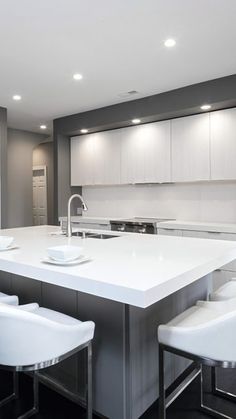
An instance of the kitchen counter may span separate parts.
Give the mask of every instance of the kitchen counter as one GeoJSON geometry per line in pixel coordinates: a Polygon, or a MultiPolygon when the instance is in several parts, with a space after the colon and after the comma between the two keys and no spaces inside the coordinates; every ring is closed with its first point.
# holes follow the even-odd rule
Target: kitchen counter
{"type": "Polygon", "coordinates": [[[118,237],[106,240],[88,238],[83,240],[77,237],[68,238],[57,233],[59,229],[53,226],[32,227],[2,230],[2,234],[14,236],[18,249],[0,252],[0,270],[89,294],[142,308],[146,308],[190,284],[236,258],[236,246],[234,242],[219,241],[152,235],[145,235],[130,233],[117,233],[118,237]],[[80,265],[70,266],[58,266],[46,264],[41,261],[47,254],[46,247],[69,243],[83,247],[83,253],[92,259],[88,262],[80,265]]]}
{"type": "Polygon", "coordinates": [[[236,233],[236,224],[230,223],[217,223],[207,222],[189,221],[185,221],[179,220],[177,221],[167,221],[161,222],[157,224],[157,228],[173,229],[188,230],[202,231],[213,232],[232,233],[236,233]]]}

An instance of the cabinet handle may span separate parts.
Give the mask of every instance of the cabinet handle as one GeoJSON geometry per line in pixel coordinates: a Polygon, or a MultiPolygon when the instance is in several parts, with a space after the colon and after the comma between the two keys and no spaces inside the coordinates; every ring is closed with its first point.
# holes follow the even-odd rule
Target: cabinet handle
{"type": "Polygon", "coordinates": [[[213,231],[207,231],[207,233],[212,234],[221,234],[221,232],[213,231]]]}

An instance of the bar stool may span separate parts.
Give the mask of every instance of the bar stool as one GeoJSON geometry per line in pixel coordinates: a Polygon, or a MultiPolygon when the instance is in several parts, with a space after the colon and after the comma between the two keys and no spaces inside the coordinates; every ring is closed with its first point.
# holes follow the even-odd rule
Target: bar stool
{"type": "Polygon", "coordinates": [[[3,303],[13,305],[18,305],[19,303],[19,301],[18,296],[14,295],[8,295],[4,293],[0,292],[0,303],[3,303]]]}
{"type": "Polygon", "coordinates": [[[211,294],[210,295],[209,299],[213,301],[218,301],[227,300],[231,298],[236,297],[236,279],[234,278],[232,278],[232,279],[224,284],[214,292],[211,294]]]}
{"type": "Polygon", "coordinates": [[[160,325],[158,329],[159,351],[159,419],[166,419],[166,402],[164,372],[164,358],[165,352],[169,352],[184,357],[193,361],[198,366],[201,376],[201,401],[200,408],[206,413],[219,418],[230,419],[234,419],[204,404],[203,393],[203,365],[207,365],[211,367],[232,368],[236,368],[236,334],[231,332],[236,328],[236,303],[234,309],[232,306],[230,311],[212,309],[200,306],[194,306],[184,312],[165,325],[160,325]]]}
{"type": "MultiPolygon", "coordinates": [[[[34,303],[29,305],[14,307],[0,303],[0,368],[11,370],[16,374],[21,371],[33,371],[34,403],[32,409],[19,417],[18,419],[26,419],[37,413],[39,408],[38,393],[38,384],[39,378],[36,371],[47,368],[60,362],[80,351],[86,349],[87,355],[87,418],[92,419],[92,341],[94,334],[95,324],[91,321],[82,322],[76,319],[58,312],[38,306],[38,304],[34,303]]],[[[19,395],[16,387],[16,393],[3,400],[2,404],[6,403],[19,395]]]]}

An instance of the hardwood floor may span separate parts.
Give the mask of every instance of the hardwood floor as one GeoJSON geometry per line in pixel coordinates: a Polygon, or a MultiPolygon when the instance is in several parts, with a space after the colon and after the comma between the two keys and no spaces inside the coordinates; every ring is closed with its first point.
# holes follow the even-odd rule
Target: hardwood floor
{"type": "MultiPolygon", "coordinates": [[[[86,419],[86,412],[80,407],[40,384],[40,413],[34,416],[34,419],[86,419]]],[[[167,419],[205,419],[211,417],[198,411],[199,401],[199,378],[197,378],[182,394],[167,411],[167,419]]],[[[15,419],[21,414],[31,407],[32,399],[32,388],[31,379],[27,376],[21,374],[20,379],[20,396],[19,400],[10,403],[4,406],[0,409],[0,419],[15,419]]],[[[235,404],[213,396],[209,393],[209,372],[205,371],[206,381],[206,386],[205,393],[206,401],[217,409],[219,409],[228,415],[236,419],[236,402],[235,404]]],[[[236,391],[236,370],[224,370],[219,377],[219,383],[224,389],[232,392],[236,391]]],[[[10,373],[5,371],[0,371],[0,397],[2,398],[10,394],[12,385],[12,377],[10,373]]],[[[139,419],[158,419],[158,407],[156,403],[139,419]]],[[[98,417],[94,416],[94,419],[99,419],[98,417]]]]}

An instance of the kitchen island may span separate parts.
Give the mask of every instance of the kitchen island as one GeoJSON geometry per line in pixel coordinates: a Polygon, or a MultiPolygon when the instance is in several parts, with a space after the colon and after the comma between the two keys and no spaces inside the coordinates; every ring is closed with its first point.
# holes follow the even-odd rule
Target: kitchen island
{"type": "MultiPolygon", "coordinates": [[[[112,419],[137,419],[158,398],[158,351],[156,333],[157,325],[168,321],[200,298],[205,298],[211,286],[211,272],[236,258],[236,244],[232,242],[128,233],[116,233],[117,237],[104,240],[93,238],[82,239],[78,237],[68,238],[60,234],[58,227],[47,226],[2,230],[1,234],[14,236],[18,248],[0,253],[0,291],[15,293],[20,296],[21,303],[36,301],[42,305],[59,310],[84,320],[95,320],[96,330],[94,342],[94,407],[97,412],[112,419]],[[68,243],[83,247],[83,253],[91,259],[82,265],[67,266],[57,266],[43,263],[47,247],[68,243]]],[[[81,370],[77,375],[81,360],[75,357],[60,367],[55,367],[49,374],[71,390],[78,391],[84,397],[83,379],[80,383],[81,370]]],[[[168,385],[176,378],[186,365],[174,356],[168,359],[166,375],[168,385]]]]}

